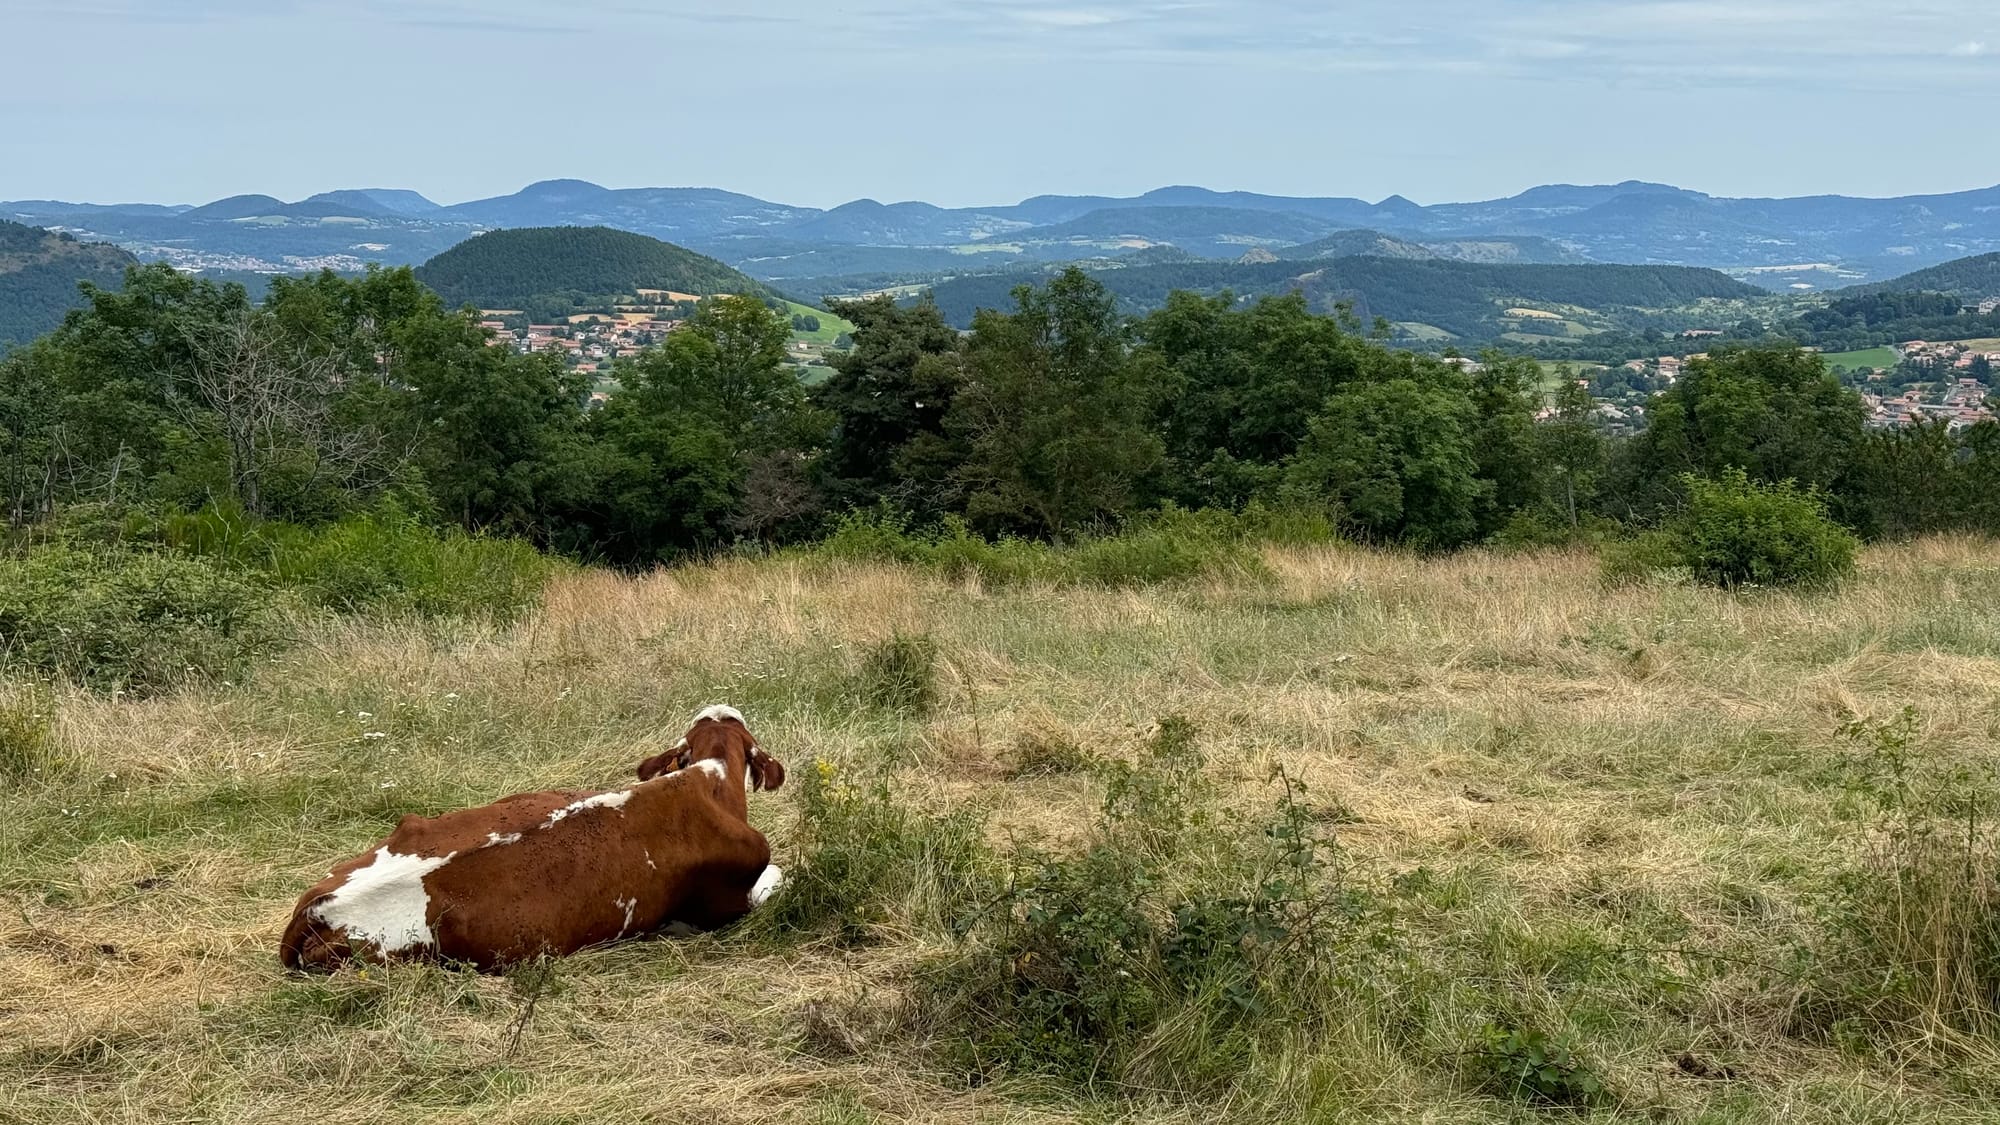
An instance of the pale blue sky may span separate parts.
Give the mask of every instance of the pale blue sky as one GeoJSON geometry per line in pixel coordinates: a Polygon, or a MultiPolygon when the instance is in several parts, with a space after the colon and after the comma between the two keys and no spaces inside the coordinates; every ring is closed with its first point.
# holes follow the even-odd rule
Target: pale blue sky
{"type": "Polygon", "coordinates": [[[247,191],[292,198],[339,187],[413,187],[444,203],[510,192],[538,178],[579,177],[614,186],[715,186],[822,207],[860,196],[956,205],[1009,202],[1042,192],[1127,194],[1174,182],[1290,194],[1408,196],[1423,203],[1496,197],[1539,183],[1658,179],[1719,194],[1901,194],[2000,183],[2000,4],[1992,0],[1302,0],[859,0],[838,3],[634,0],[0,0],[8,63],[0,72],[0,198],[191,202],[247,191]]]}

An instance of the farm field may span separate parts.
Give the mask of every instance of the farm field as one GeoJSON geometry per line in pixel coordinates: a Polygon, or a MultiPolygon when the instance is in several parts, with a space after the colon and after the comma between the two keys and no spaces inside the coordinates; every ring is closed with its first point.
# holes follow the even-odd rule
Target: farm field
{"type": "MultiPolygon", "coordinates": [[[[987,1122],[1959,1122],[1992,1121],[2000,1038],[1930,1023],[1844,990],[1856,905],[1839,893],[1882,852],[1874,765],[1977,774],[2000,753],[2000,544],[1941,539],[1864,551],[1858,578],[1837,594],[1722,593],[1669,582],[1606,589],[1590,552],[1421,558],[1340,547],[1269,548],[1241,571],[1139,589],[986,586],[897,565],[803,559],[734,560],[637,576],[570,572],[514,627],[302,618],[298,644],[245,679],[130,702],[49,685],[0,685],[0,1121],[987,1122]],[[1342,913],[1367,933],[1338,963],[1334,1016],[1308,1027],[1235,1033],[1166,1019],[1116,1089],[962,1066],[934,986],[965,951],[952,923],[988,904],[953,888],[943,828],[895,866],[896,886],[831,928],[813,898],[721,935],[633,942],[498,979],[413,964],[304,979],[279,970],[275,940],[297,894],[337,860],[374,843],[406,812],[437,812],[536,788],[613,788],[709,702],[735,703],[793,780],[750,806],[799,887],[836,886],[835,826],[931,820],[960,813],[995,857],[1075,853],[1093,834],[1110,785],[1144,797],[1146,750],[1170,728],[1211,815],[1191,818],[1190,841],[1259,840],[1272,815],[1321,841],[1342,913]],[[1479,1060],[1536,1058],[1559,1043],[1552,1094],[1582,1106],[1559,1114],[1492,1088],[1479,1060]],[[881,653],[920,651],[925,687],[883,701],[881,653]]],[[[1235,853],[1217,841],[1177,855],[1190,871],[1235,853]]]]}
{"type": "Polygon", "coordinates": [[[1878,368],[1894,368],[1900,361],[1900,356],[1892,347],[1883,346],[1859,351],[1824,354],[1828,366],[1835,369],[1878,368]]]}

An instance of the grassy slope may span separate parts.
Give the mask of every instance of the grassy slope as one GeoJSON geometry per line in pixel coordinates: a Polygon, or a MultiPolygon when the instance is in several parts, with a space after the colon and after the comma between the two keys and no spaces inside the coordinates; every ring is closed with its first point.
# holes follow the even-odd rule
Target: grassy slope
{"type": "MultiPolygon", "coordinates": [[[[514,984],[412,966],[306,981],[279,972],[272,947],[294,896],[327,866],[385,834],[401,812],[442,810],[528,788],[616,786],[702,703],[731,700],[796,774],[820,756],[846,769],[895,751],[912,801],[990,808],[996,833],[1067,838],[1092,815],[1097,793],[1076,776],[1008,782],[1005,765],[1022,732],[1064,728],[1094,750],[1123,754],[1156,715],[1182,711],[1204,728],[1218,781],[1267,806],[1267,771],[1282,762],[1351,812],[1346,845],[1389,871],[1428,869],[1451,893],[1416,925],[1434,942],[1490,942],[1489,985],[1575,1035],[1630,1102],[1619,1121],[1981,1121],[1976,1089],[2000,1078],[1990,1050],[1936,1073],[1783,1036],[1784,988],[1730,963],[1667,1000],[1613,960],[1596,969],[1576,949],[1665,943],[1779,958],[1805,926],[1799,891],[1835,840],[1826,767],[1850,750],[1832,737],[1847,715],[1921,708],[1935,754],[2000,752],[2000,546],[1949,541],[1868,552],[1858,582],[1842,597],[1731,596],[1670,586],[1604,592],[1587,555],[1415,559],[1332,549],[1272,552],[1273,580],[1127,591],[973,591],[894,567],[743,561],[634,579],[593,572],[557,580],[544,609],[512,632],[326,623],[248,684],[129,704],[62,693],[50,698],[77,780],[0,793],[0,1119],[31,1123],[106,1120],[629,1121],[1104,1121],[1102,1112],[1000,1086],[968,1091],[931,1077],[899,1038],[827,1031],[827,1013],[896,997],[910,967],[941,940],[898,930],[860,952],[702,939],[632,943],[566,961],[509,1055],[524,999],[514,984]],[[837,702],[858,648],[895,630],[930,630],[956,669],[933,719],[904,721],[837,702]],[[1672,1068],[1684,1050],[1729,1063],[1738,1081],[1693,1080],[1672,1068]]],[[[1471,1123],[1537,1118],[1451,1081],[1451,1061],[1481,1020],[1442,981],[1435,1020],[1395,1062],[1347,1043],[1291,1069],[1318,1072],[1356,1118],[1471,1123]]],[[[1137,1121],[1287,1120],[1281,1090],[1269,1105],[1222,1111],[1119,1110],[1137,1121]]],[[[786,863],[793,792],[751,802],[786,863]]]]}
{"type": "Polygon", "coordinates": [[[1893,348],[1882,346],[1853,352],[1827,353],[1824,357],[1829,365],[1836,368],[1893,368],[1900,362],[1900,356],[1893,348]]]}
{"type": "Polygon", "coordinates": [[[786,301],[788,308],[786,315],[810,315],[818,318],[822,327],[816,332],[806,332],[794,330],[792,334],[794,339],[828,345],[833,344],[840,336],[854,331],[853,324],[831,313],[792,301],[786,301]]]}

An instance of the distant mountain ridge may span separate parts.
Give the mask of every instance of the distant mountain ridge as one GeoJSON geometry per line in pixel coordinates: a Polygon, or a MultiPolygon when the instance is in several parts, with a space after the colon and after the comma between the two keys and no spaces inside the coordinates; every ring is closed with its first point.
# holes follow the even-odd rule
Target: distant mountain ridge
{"type": "MultiPolygon", "coordinates": [[[[1676,266],[1497,264],[1439,259],[1362,256],[1310,261],[1201,262],[1114,266],[1092,270],[1128,313],[1143,313],[1160,306],[1175,289],[1215,294],[1226,290],[1241,298],[1301,292],[1317,312],[1332,312],[1345,304],[1364,324],[1379,316],[1391,322],[1479,345],[1497,340],[1520,327],[1519,305],[1547,311],[1550,322],[1588,321],[1590,330],[1619,326],[1624,313],[1683,306],[1710,299],[1725,300],[1759,296],[1759,290],[1712,270],[1676,266]]],[[[937,284],[932,291],[939,308],[953,325],[967,326],[978,308],[1011,308],[1010,290],[1035,275],[1019,270],[1010,274],[967,277],[937,284]]]]}
{"type": "Polygon", "coordinates": [[[1024,262],[1122,252],[1164,242],[1217,259],[1233,259],[1256,245],[1278,253],[1346,231],[1369,230],[1412,244],[1483,244],[1499,260],[1560,260],[1708,266],[1776,288],[1878,281],[1956,258],[2000,250],[2000,188],[1884,199],[1820,196],[1780,199],[1734,199],[1642,180],[1600,185],[1545,184],[1501,200],[1421,205],[1397,195],[1375,202],[1343,196],[1282,196],[1179,185],[1131,196],[1043,195],[1004,205],[948,208],[917,201],[884,203],[864,198],[830,209],[789,205],[721,189],[677,187],[614,189],[579,180],[547,180],[506,195],[445,206],[402,188],[342,189],[290,203],[262,195],[236,196],[191,208],[150,204],[86,205],[43,200],[0,203],[0,217],[57,227],[189,267],[287,270],[325,264],[357,269],[360,262],[419,263],[486,229],[603,225],[684,245],[768,278],[827,275],[826,262],[798,262],[799,254],[838,248],[870,248],[869,269],[926,273],[946,254],[1007,255],[1024,262]],[[774,243],[793,248],[773,256],[774,243]]]}

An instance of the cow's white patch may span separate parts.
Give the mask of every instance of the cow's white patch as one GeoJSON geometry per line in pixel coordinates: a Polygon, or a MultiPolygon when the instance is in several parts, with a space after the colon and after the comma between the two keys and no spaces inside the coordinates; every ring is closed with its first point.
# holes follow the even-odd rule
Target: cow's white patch
{"type": "Polygon", "coordinates": [[[353,871],[341,887],[311,908],[311,915],[353,938],[375,945],[381,952],[392,953],[414,946],[436,944],[428,919],[429,895],[423,883],[424,877],[448,864],[457,852],[440,857],[395,854],[385,846],[378,849],[369,865],[353,871]]]}
{"type": "Polygon", "coordinates": [[[541,827],[548,828],[574,814],[592,809],[601,808],[619,809],[630,800],[632,794],[630,790],[621,790],[616,792],[601,794],[574,802],[569,805],[551,812],[548,819],[541,827]]]}
{"type": "Polygon", "coordinates": [[[613,900],[615,905],[624,911],[624,922],[617,936],[621,937],[631,929],[637,905],[636,896],[630,899],[618,898],[613,900]]]}
{"type": "Polygon", "coordinates": [[[649,849],[645,849],[644,852],[645,861],[650,869],[657,871],[657,866],[650,855],[649,849]]]}
{"type": "Polygon", "coordinates": [[[720,759],[706,759],[689,768],[707,773],[718,779],[726,778],[727,767],[720,759]]]}
{"type": "Polygon", "coordinates": [[[735,708],[727,705],[717,704],[705,708],[697,714],[691,726],[710,719],[719,720],[733,720],[741,724],[747,725],[742,714],[735,708]]]}
{"type": "Polygon", "coordinates": [[[521,833],[516,832],[503,835],[496,833],[488,833],[487,842],[481,847],[490,847],[510,845],[520,842],[523,837],[521,833]]]}
{"type": "Polygon", "coordinates": [[[776,865],[767,865],[754,883],[749,893],[749,901],[752,909],[763,906],[777,891],[783,885],[784,877],[782,868],[776,865]]]}

